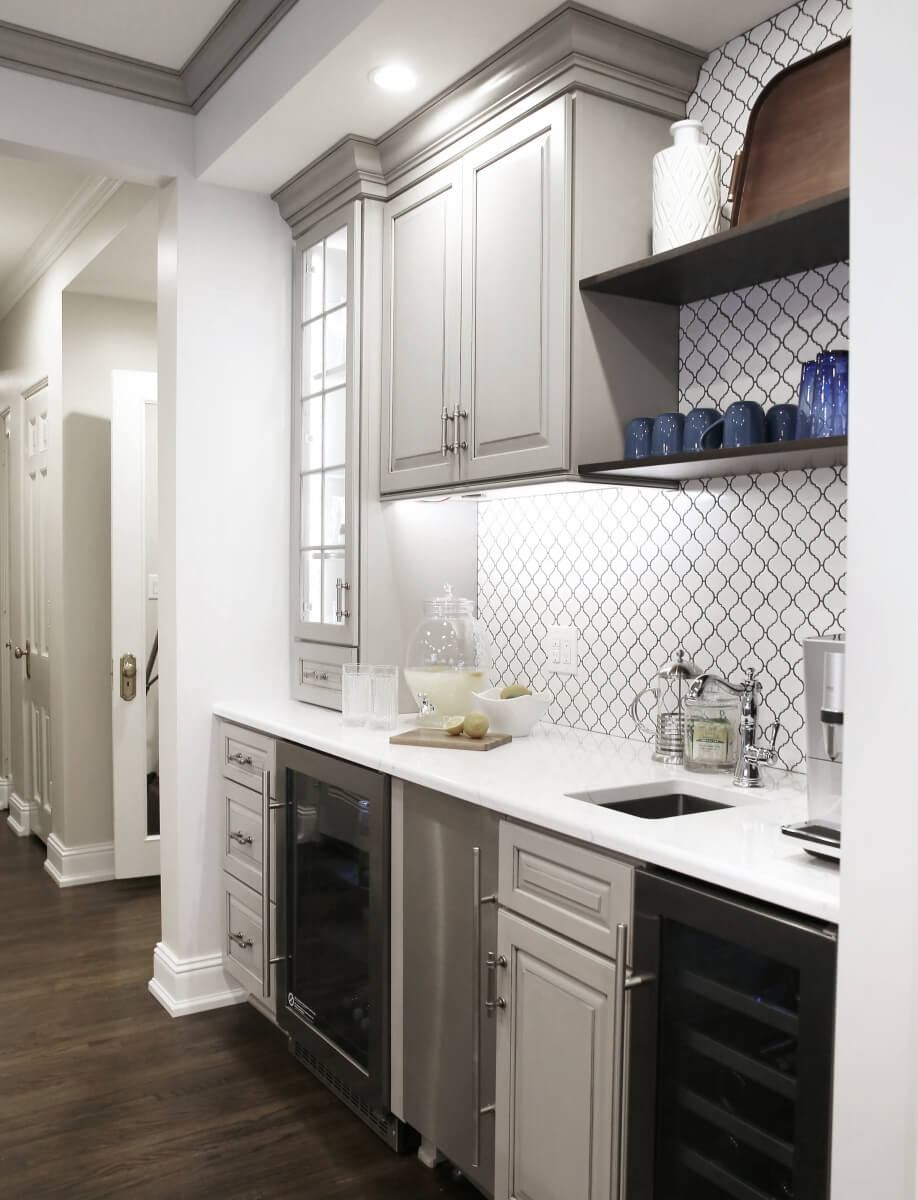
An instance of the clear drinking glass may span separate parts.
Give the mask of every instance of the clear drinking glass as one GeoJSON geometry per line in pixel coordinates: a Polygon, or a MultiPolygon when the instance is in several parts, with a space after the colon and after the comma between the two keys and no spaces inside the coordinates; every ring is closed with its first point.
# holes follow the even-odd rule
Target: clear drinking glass
{"type": "Polygon", "coordinates": [[[355,726],[365,725],[369,719],[372,701],[372,677],[370,669],[363,664],[345,663],[342,667],[342,716],[344,725],[355,726]]]}
{"type": "Polygon", "coordinates": [[[393,665],[378,665],[370,668],[372,683],[372,697],[369,723],[371,727],[384,730],[392,730],[396,727],[398,711],[398,668],[393,665]]]}

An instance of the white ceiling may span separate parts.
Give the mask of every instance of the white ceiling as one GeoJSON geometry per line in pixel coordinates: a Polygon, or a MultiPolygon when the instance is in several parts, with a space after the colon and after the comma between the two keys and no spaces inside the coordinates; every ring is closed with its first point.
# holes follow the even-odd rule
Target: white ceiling
{"type": "Polygon", "coordinates": [[[30,160],[0,156],[0,293],[30,248],[67,206],[89,177],[74,170],[30,160]]]}
{"type": "Polygon", "coordinates": [[[134,219],[68,286],[68,292],[98,295],[133,301],[156,302],[157,273],[158,202],[155,196],[134,219]]]}
{"type": "MultiPolygon", "coordinates": [[[[202,177],[211,182],[270,193],[348,133],[377,138],[557,7],[557,0],[464,0],[461,5],[443,0],[382,0],[373,10],[213,162],[206,161],[202,177]],[[390,59],[406,62],[416,70],[420,80],[414,92],[386,95],[368,81],[368,72],[390,59]]],[[[591,6],[609,15],[708,51],[781,9],[781,0],[644,0],[591,0],[591,6]]],[[[296,17],[293,12],[278,26],[226,87],[225,104],[233,90],[246,86],[246,72],[269,71],[272,54],[281,65],[285,51],[285,26],[296,17]]],[[[208,106],[197,119],[207,121],[208,106]]],[[[212,103],[220,107],[220,92],[212,103]]]]}
{"type": "Polygon", "coordinates": [[[0,20],[123,55],[177,69],[181,68],[232,4],[234,0],[0,0],[0,20]]]}

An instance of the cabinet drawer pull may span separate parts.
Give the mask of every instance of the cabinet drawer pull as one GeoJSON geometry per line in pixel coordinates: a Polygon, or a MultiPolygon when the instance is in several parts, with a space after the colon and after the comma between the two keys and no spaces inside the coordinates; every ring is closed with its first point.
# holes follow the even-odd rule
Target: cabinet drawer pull
{"type": "Polygon", "coordinates": [[[490,950],[487,954],[486,965],[488,976],[487,997],[485,1001],[485,1008],[490,1016],[498,1009],[506,1009],[506,1001],[503,997],[496,995],[496,972],[498,967],[505,968],[508,960],[502,955],[497,955],[490,950]]]}
{"type": "Polygon", "coordinates": [[[350,585],[339,577],[336,582],[336,619],[339,623],[350,617],[350,613],[345,606],[344,593],[350,590],[350,585]]]}
{"type": "Polygon", "coordinates": [[[231,831],[228,835],[230,839],[235,841],[241,845],[246,846],[253,844],[253,837],[241,831],[231,831]]]}
{"type": "Polygon", "coordinates": [[[320,672],[314,669],[310,670],[303,670],[302,677],[304,681],[312,679],[318,682],[328,682],[329,676],[327,672],[320,672]]]}
{"type": "Polygon", "coordinates": [[[454,452],[454,448],[449,439],[448,432],[448,423],[454,419],[454,415],[444,405],[441,412],[441,446],[440,448],[441,456],[445,458],[449,454],[454,452]]]}
{"type": "Polygon", "coordinates": [[[451,418],[454,422],[453,442],[450,448],[451,453],[458,454],[460,450],[464,450],[468,448],[468,441],[461,439],[460,426],[460,419],[467,419],[469,414],[466,410],[461,409],[458,402],[455,407],[451,418]]]}
{"type": "Polygon", "coordinates": [[[240,751],[236,751],[228,756],[228,761],[236,763],[242,766],[246,766],[250,767],[254,765],[254,761],[251,755],[247,755],[240,751]]]}
{"type": "Polygon", "coordinates": [[[252,938],[246,937],[242,932],[229,931],[228,936],[229,940],[236,943],[242,949],[247,950],[253,947],[254,943],[252,938]]]}

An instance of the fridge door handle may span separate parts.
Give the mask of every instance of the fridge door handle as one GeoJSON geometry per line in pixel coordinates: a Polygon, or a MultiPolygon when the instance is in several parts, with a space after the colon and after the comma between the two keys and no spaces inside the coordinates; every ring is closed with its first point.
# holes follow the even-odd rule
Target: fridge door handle
{"type": "Polygon", "coordinates": [[[271,940],[271,903],[272,877],[271,846],[272,814],[277,810],[286,808],[286,801],[271,801],[270,796],[270,770],[265,770],[262,774],[262,871],[263,967],[262,994],[265,999],[271,999],[271,967],[285,959],[287,955],[279,954],[273,957],[270,952],[271,940]]]}
{"type": "Polygon", "coordinates": [[[472,912],[474,965],[473,970],[473,982],[475,1001],[473,1008],[473,1067],[475,1084],[473,1122],[472,1167],[477,1169],[480,1164],[481,1071],[480,1067],[481,1045],[481,856],[480,847],[476,846],[472,848],[472,892],[473,908],[472,912]]]}
{"type": "Polygon", "coordinates": [[[626,1200],[626,1158],[625,1135],[626,1130],[625,1061],[627,1051],[625,1009],[628,993],[631,989],[656,980],[656,975],[651,972],[629,974],[627,965],[629,932],[627,924],[619,923],[616,927],[615,952],[615,987],[613,1021],[613,1102],[617,1107],[615,1121],[615,1152],[613,1160],[613,1178],[616,1183],[615,1200],[626,1200]]]}

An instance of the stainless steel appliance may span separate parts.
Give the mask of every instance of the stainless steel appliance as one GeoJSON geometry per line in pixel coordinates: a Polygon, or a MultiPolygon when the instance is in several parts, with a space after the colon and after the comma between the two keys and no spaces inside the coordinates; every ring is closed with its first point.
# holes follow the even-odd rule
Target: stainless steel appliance
{"type": "Polygon", "coordinates": [[[843,635],[818,637],[803,640],[806,717],[808,821],[783,827],[783,833],[799,839],[807,851],[818,856],[839,859],[841,846],[842,776],[844,749],[844,690],[845,644],[843,635]]]}
{"type": "Polygon", "coordinates": [[[497,968],[498,814],[416,785],[405,784],[403,814],[403,900],[405,919],[403,958],[403,1033],[409,1052],[404,1055],[403,1114],[407,1122],[418,1129],[477,1186],[491,1195],[494,1189],[497,968]]]}
{"type": "Polygon", "coordinates": [[[279,957],[276,1014],[279,1025],[289,1034],[291,1051],[395,1149],[407,1148],[411,1132],[389,1112],[390,1076],[389,971],[390,880],[389,875],[390,803],[389,778],[374,771],[281,740],[277,744],[278,798],[283,808],[277,828],[278,932],[279,957]]]}
{"type": "MultiPolygon", "coordinates": [[[[830,1139],[837,933],[834,927],[666,872],[649,869],[636,871],[632,975],[622,979],[620,1020],[616,1024],[618,1073],[626,1075],[625,1185],[618,1194],[631,1200],[672,1200],[676,1197],[757,1197],[826,1200],[829,1194],[830,1139]]],[[[618,927],[624,943],[627,929],[618,927]]]]}

